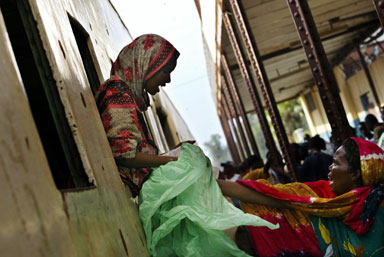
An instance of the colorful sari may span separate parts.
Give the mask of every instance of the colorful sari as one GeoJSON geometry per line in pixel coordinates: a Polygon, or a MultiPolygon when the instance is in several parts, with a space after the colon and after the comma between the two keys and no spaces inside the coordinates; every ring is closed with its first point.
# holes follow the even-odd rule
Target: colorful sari
{"type": "MultiPolygon", "coordinates": [[[[166,40],[159,36],[150,34],[138,37],[131,43],[122,49],[113,65],[111,69],[111,77],[99,87],[96,99],[103,125],[115,159],[126,158],[134,158],[137,151],[149,154],[157,154],[158,150],[149,132],[142,112],[146,110],[149,105],[149,99],[148,94],[145,88],[145,83],[156,74],[162,70],[167,64],[176,60],[179,55],[178,51],[166,40]]],[[[118,169],[123,182],[129,186],[133,196],[137,196],[143,184],[148,178],[152,171],[150,168],[128,168],[118,164],[118,169]]]]}
{"type": "Polygon", "coordinates": [[[263,206],[242,203],[243,212],[251,213],[271,222],[280,224],[280,229],[272,231],[261,228],[251,228],[250,233],[258,256],[384,256],[384,208],[380,205],[384,197],[384,187],[380,184],[384,182],[384,152],[375,144],[362,139],[352,138],[357,143],[360,153],[360,159],[363,187],[356,188],[342,195],[336,196],[330,189],[329,182],[323,181],[304,183],[297,183],[272,185],[264,180],[244,180],[236,182],[269,196],[282,200],[291,208],[287,209],[276,209],[263,206]]]}

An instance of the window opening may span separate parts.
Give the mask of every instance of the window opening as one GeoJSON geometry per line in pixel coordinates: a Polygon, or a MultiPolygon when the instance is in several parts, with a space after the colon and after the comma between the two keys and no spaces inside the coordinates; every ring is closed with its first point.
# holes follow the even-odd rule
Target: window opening
{"type": "Polygon", "coordinates": [[[93,56],[90,48],[92,45],[90,41],[89,35],[79,22],[69,15],[68,14],[69,19],[75,38],[81,57],[84,68],[92,91],[95,96],[98,89],[100,82],[93,60],[93,56]]]}
{"type": "Polygon", "coordinates": [[[174,148],[176,145],[176,144],[172,135],[172,133],[171,129],[167,120],[167,115],[161,108],[157,108],[156,111],[157,114],[166,139],[168,145],[170,149],[174,148]]]}
{"type": "Polygon", "coordinates": [[[16,1],[6,0],[1,2],[1,8],[13,50],[22,79],[34,120],[56,185],[58,189],[63,189],[85,187],[90,186],[87,175],[84,170],[78,150],[73,137],[71,129],[66,118],[64,108],[60,99],[57,87],[44,50],[31,9],[27,0],[16,1]]]}

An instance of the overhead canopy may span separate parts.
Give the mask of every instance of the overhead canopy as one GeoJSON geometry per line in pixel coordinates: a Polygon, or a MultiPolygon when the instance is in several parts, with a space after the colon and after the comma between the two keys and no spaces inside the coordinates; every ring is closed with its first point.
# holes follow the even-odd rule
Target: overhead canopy
{"type": "MultiPolygon", "coordinates": [[[[264,64],[277,103],[296,97],[307,88],[314,85],[311,72],[289,9],[285,0],[239,0],[242,4],[251,29],[251,33],[255,40],[264,64]]],[[[309,5],[329,61],[332,66],[337,65],[354,47],[358,43],[381,27],[372,0],[308,0],[309,5]]],[[[231,71],[245,105],[246,112],[254,109],[246,86],[243,80],[224,26],[221,26],[221,38],[217,39],[221,47],[221,52],[225,54],[231,71]]],[[[231,12],[228,2],[223,0],[222,12],[231,12]]],[[[236,25],[232,22],[233,28],[237,30],[236,25]]]]}

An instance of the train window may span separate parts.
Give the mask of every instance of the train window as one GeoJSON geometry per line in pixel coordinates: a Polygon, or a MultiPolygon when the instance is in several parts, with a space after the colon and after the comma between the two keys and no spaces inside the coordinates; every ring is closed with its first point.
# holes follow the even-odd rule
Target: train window
{"type": "Polygon", "coordinates": [[[68,14],[69,20],[76,40],[77,44],[82,60],[85,71],[93,94],[97,92],[100,82],[96,69],[95,65],[93,61],[94,60],[93,47],[90,40],[89,35],[86,31],[81,25],[81,24],[68,14]]]}
{"type": "Polygon", "coordinates": [[[11,0],[1,1],[1,8],[13,50],[23,83],[33,117],[56,185],[58,189],[81,188],[90,186],[76,145],[69,125],[65,115],[65,111],[59,96],[58,90],[44,49],[28,1],[26,0],[15,1],[11,0]]]}
{"type": "Polygon", "coordinates": [[[175,141],[173,138],[170,126],[168,121],[167,120],[167,114],[161,109],[163,108],[158,108],[157,107],[156,112],[159,118],[160,123],[162,128],[169,148],[171,149],[175,147],[176,145],[175,141]]]}

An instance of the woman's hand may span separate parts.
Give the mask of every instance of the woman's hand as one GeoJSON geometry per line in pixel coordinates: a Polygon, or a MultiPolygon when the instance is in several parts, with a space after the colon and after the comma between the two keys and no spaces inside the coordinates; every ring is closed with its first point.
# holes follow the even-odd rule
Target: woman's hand
{"type": "Polygon", "coordinates": [[[115,159],[118,166],[124,166],[130,168],[151,168],[160,166],[172,161],[177,161],[178,157],[177,156],[157,155],[147,154],[139,152],[137,152],[135,157],[130,159],[126,158],[115,159]]]}

